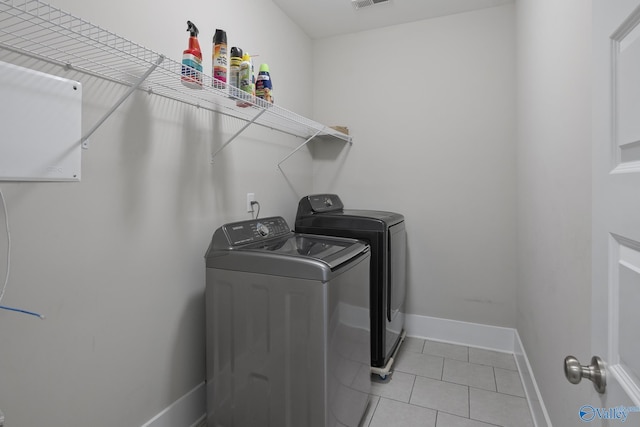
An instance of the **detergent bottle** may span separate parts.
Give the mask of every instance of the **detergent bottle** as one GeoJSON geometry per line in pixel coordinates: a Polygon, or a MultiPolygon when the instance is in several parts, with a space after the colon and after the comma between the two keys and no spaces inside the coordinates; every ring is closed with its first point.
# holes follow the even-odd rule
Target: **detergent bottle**
{"type": "Polygon", "coordinates": [[[273,92],[273,86],[269,70],[269,65],[264,63],[260,65],[258,76],[257,76],[255,93],[257,98],[261,98],[270,103],[274,103],[273,92]]]}

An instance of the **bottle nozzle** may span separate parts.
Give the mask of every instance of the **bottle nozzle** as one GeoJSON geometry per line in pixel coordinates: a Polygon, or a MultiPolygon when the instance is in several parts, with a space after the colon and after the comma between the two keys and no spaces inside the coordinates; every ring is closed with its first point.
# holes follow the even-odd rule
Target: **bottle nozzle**
{"type": "Polygon", "coordinates": [[[197,37],[199,31],[193,22],[189,21],[187,21],[187,25],[188,25],[187,31],[190,32],[190,36],[193,37],[197,37]]]}

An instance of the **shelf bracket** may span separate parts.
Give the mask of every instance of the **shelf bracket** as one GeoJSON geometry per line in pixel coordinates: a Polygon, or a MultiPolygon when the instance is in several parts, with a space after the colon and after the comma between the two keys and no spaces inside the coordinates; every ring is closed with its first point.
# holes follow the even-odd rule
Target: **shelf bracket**
{"type": "Polygon", "coordinates": [[[140,86],[150,75],[163,61],[166,57],[164,55],[160,55],[157,60],[127,91],[111,108],[81,139],[82,148],[87,149],[88,147],[88,139],[110,116],[131,94],[137,90],[140,86]]]}
{"type": "Polygon", "coordinates": [[[290,153],[279,162],[277,166],[284,175],[284,172],[282,168],[281,169],[281,164],[287,160],[294,154],[306,145],[313,139],[327,128],[325,127],[319,130],[307,139],[290,153]]]}
{"type": "Polygon", "coordinates": [[[220,147],[211,155],[211,163],[213,163],[214,158],[227,146],[236,138],[258,119],[263,113],[267,111],[266,109],[262,109],[249,121],[240,129],[233,135],[220,147]]]}

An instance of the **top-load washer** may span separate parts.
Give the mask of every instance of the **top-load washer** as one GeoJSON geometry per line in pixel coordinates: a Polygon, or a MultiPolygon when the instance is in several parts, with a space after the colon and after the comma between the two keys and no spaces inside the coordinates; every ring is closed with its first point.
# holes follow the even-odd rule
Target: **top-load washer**
{"type": "Polygon", "coordinates": [[[228,223],[216,230],[206,254],[206,335],[207,423],[211,427],[299,426],[310,427],[359,426],[368,404],[371,385],[369,370],[369,352],[370,344],[368,295],[370,251],[368,244],[352,239],[301,234],[292,232],[282,217],[228,223]]]}
{"type": "Polygon", "coordinates": [[[404,337],[404,304],[406,289],[406,237],[404,216],[398,213],[373,210],[358,210],[346,209],[338,196],[334,194],[317,194],[304,197],[299,202],[296,218],[295,228],[296,232],[353,238],[366,241],[371,247],[370,280],[371,340],[371,371],[384,377],[390,372],[394,357],[404,337]]]}

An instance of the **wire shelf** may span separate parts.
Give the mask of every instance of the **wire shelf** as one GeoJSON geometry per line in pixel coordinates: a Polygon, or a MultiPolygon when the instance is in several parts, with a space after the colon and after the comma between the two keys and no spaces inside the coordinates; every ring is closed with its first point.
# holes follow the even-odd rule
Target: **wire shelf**
{"type": "Polygon", "coordinates": [[[52,6],[37,0],[0,0],[0,48],[27,55],[99,77],[141,89],[152,93],[223,114],[303,138],[310,138],[316,135],[328,135],[352,143],[350,136],[280,107],[245,93],[227,84],[225,89],[214,88],[214,79],[210,76],[191,70],[202,80],[202,88],[196,89],[187,87],[181,83],[182,64],[52,6]],[[246,107],[236,106],[238,100],[243,101],[246,107]]]}

